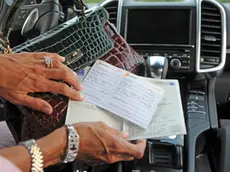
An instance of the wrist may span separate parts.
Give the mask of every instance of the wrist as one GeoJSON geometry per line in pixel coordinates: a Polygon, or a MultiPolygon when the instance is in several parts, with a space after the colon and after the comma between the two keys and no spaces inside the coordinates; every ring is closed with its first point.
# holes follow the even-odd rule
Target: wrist
{"type": "Polygon", "coordinates": [[[67,163],[75,161],[79,150],[79,143],[80,141],[78,133],[75,127],[71,125],[66,125],[66,127],[68,130],[68,143],[65,154],[63,157],[63,163],[67,163]]]}
{"type": "Polygon", "coordinates": [[[63,127],[56,130],[50,134],[46,136],[41,139],[37,140],[37,143],[41,150],[43,155],[44,164],[44,168],[45,168],[52,165],[57,164],[62,162],[62,158],[67,146],[67,131],[66,127],[63,127]]]}

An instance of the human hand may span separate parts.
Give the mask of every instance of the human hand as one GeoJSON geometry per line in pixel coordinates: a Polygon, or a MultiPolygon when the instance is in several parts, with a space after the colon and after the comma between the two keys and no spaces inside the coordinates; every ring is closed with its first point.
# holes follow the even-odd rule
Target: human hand
{"type": "Polygon", "coordinates": [[[129,161],[135,158],[139,159],[143,157],[146,145],[146,140],[138,140],[136,144],[133,144],[126,140],[129,134],[122,132],[118,131],[112,128],[101,122],[91,122],[89,123],[78,123],[73,125],[76,129],[78,133],[80,138],[79,151],[77,157],[77,161],[82,161],[88,164],[92,165],[96,165],[106,163],[114,163],[120,161],[129,161]]]}
{"type": "Polygon", "coordinates": [[[39,92],[52,92],[64,95],[72,99],[80,101],[84,99],[80,95],[81,86],[77,78],[77,75],[70,69],[62,63],[65,59],[57,54],[47,53],[20,53],[16,54],[10,54],[4,55],[0,54],[0,70],[1,74],[0,81],[0,96],[15,104],[23,105],[30,108],[41,111],[48,114],[52,114],[52,108],[50,104],[43,100],[38,98],[34,98],[28,95],[28,93],[39,92]],[[45,62],[44,56],[49,56],[52,60],[53,68],[47,68],[45,62]],[[69,87],[67,84],[58,82],[51,80],[63,80],[74,88],[69,87]]]}

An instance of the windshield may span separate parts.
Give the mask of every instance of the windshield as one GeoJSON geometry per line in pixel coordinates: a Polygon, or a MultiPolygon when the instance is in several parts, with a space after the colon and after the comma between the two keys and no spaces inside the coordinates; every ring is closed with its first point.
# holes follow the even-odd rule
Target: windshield
{"type": "MultiPolygon", "coordinates": [[[[97,4],[102,2],[105,0],[86,0],[84,1],[88,4],[97,4]]],[[[152,2],[160,2],[158,1],[164,2],[175,1],[179,1],[177,0],[137,0],[140,1],[144,1],[149,2],[147,1],[152,2]]],[[[218,0],[221,2],[226,2],[230,3],[230,0],[218,0]]]]}

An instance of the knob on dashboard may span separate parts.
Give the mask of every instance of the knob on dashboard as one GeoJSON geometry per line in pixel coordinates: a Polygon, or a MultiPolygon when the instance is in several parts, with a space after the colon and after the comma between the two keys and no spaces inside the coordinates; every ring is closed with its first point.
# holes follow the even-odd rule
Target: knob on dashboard
{"type": "Polygon", "coordinates": [[[171,59],[170,66],[174,69],[179,69],[181,66],[181,61],[178,59],[173,59],[172,61],[171,59]]]}

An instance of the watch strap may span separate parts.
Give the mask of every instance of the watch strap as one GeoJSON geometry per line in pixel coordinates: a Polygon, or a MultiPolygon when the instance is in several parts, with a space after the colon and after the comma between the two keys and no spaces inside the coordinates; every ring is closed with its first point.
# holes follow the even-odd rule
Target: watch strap
{"type": "Polygon", "coordinates": [[[79,136],[75,128],[71,125],[66,125],[66,126],[68,130],[68,134],[67,139],[68,137],[68,143],[66,153],[64,158],[63,163],[67,163],[72,162],[76,159],[79,149],[79,136]]]}
{"type": "Polygon", "coordinates": [[[30,154],[31,158],[31,170],[29,171],[34,172],[41,172],[45,171],[43,169],[43,157],[42,153],[40,149],[36,143],[37,142],[33,139],[29,140],[24,142],[22,142],[18,145],[23,145],[27,149],[30,154]]]}

